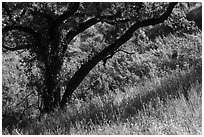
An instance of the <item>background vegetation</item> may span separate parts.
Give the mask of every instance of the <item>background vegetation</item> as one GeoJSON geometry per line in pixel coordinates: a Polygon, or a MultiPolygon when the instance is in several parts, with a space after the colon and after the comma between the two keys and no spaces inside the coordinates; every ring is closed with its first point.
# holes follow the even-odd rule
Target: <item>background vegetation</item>
{"type": "MultiPolygon", "coordinates": [[[[42,104],[41,99],[39,94],[42,86],[42,75],[40,65],[32,60],[32,52],[26,51],[3,51],[2,76],[3,87],[2,96],[2,120],[3,134],[144,134],[202,134],[202,60],[201,56],[202,42],[202,35],[200,30],[196,27],[194,22],[190,22],[185,19],[184,9],[177,7],[173,14],[172,20],[156,26],[164,29],[164,31],[158,32],[152,30],[152,26],[139,29],[131,39],[125,43],[113,57],[104,62],[100,62],[86,77],[76,90],[65,110],[61,110],[57,109],[53,112],[49,114],[42,114],[40,110],[42,104]],[[170,34],[165,31],[166,25],[174,31],[170,34]],[[175,50],[178,55],[174,57],[175,50]],[[152,37],[151,33],[157,35],[152,37]]],[[[70,80],[83,61],[97,51],[100,51],[106,44],[104,37],[101,32],[110,27],[96,24],[77,36],[70,45],[65,58],[61,69],[59,78],[61,91],[65,91],[66,81],[70,80]]]]}

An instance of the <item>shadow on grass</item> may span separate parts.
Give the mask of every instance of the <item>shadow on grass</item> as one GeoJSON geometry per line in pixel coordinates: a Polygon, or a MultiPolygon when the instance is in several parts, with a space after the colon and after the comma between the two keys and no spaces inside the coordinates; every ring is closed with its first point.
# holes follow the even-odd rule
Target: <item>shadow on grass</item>
{"type": "Polygon", "coordinates": [[[69,109],[66,113],[66,115],[70,118],[66,119],[73,124],[78,122],[80,121],[88,126],[90,122],[90,124],[99,125],[120,121],[124,121],[128,118],[133,116],[139,111],[144,109],[145,105],[147,105],[151,102],[156,108],[157,103],[156,99],[159,98],[164,104],[170,99],[180,98],[183,95],[188,102],[189,96],[189,92],[191,88],[194,84],[201,84],[202,82],[202,67],[200,66],[198,67],[190,70],[189,72],[185,73],[181,73],[179,72],[170,76],[167,77],[161,80],[160,85],[156,85],[155,88],[149,90],[147,85],[144,90],[145,90],[143,94],[136,94],[132,96],[122,100],[119,105],[114,104],[114,99],[111,97],[101,98],[97,99],[102,103],[95,102],[97,103],[92,102],[88,103],[83,107],[75,113],[73,113],[69,109]]]}
{"type": "Polygon", "coordinates": [[[162,80],[160,85],[156,86],[155,88],[148,91],[147,86],[146,88],[147,92],[142,94],[144,95],[138,95],[130,100],[124,100],[124,104],[125,104],[129,104],[125,106],[123,114],[124,114],[124,118],[126,118],[135,115],[136,112],[140,110],[144,109],[145,105],[149,104],[151,101],[151,103],[153,106],[151,107],[156,107],[157,103],[156,99],[159,98],[164,104],[170,99],[181,98],[179,97],[184,96],[187,101],[189,100],[189,93],[188,93],[193,85],[196,84],[202,84],[202,66],[195,68],[189,72],[187,73],[180,73],[174,74],[171,76],[162,80]]]}

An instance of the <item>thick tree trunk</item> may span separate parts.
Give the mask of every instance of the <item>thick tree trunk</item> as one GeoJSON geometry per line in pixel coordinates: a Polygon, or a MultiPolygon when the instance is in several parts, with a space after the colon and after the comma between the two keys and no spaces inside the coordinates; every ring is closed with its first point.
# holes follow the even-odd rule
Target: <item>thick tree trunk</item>
{"type": "Polygon", "coordinates": [[[46,68],[45,73],[44,80],[45,78],[44,85],[44,89],[42,93],[42,98],[44,107],[43,108],[43,112],[49,112],[53,110],[58,105],[60,100],[59,99],[60,93],[58,93],[57,88],[56,90],[57,84],[56,75],[51,72],[53,71],[50,71],[50,68],[46,68]]]}
{"type": "Polygon", "coordinates": [[[60,92],[60,88],[58,84],[58,75],[60,71],[62,64],[63,61],[60,55],[60,34],[58,30],[54,27],[51,24],[49,32],[49,36],[50,44],[46,47],[48,47],[47,50],[49,53],[49,55],[48,56],[44,56],[45,60],[44,61],[45,65],[44,76],[45,87],[44,89],[42,98],[44,107],[44,112],[48,112],[48,113],[54,110],[54,108],[57,108],[58,106],[59,108],[61,96],[60,98],[61,93],[60,92]]]}
{"type": "Polygon", "coordinates": [[[44,81],[44,86],[45,86],[42,94],[43,106],[44,104],[43,112],[51,112],[54,108],[59,107],[60,103],[60,98],[61,100],[60,94],[61,96],[60,89],[60,88],[58,84],[58,75],[62,65],[62,60],[57,56],[52,56],[52,57],[49,62],[48,60],[45,64],[44,81]]]}

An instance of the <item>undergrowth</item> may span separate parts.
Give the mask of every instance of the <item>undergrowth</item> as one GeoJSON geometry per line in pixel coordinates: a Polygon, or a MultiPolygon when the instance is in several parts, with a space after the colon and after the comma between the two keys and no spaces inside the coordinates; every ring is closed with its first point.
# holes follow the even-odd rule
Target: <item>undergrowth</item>
{"type": "MultiPolygon", "coordinates": [[[[101,96],[97,96],[86,102],[76,101],[74,105],[69,105],[65,111],[56,110],[54,113],[42,116],[40,122],[32,121],[29,126],[22,130],[17,128],[13,130],[12,134],[144,134],[202,134],[202,125],[201,121],[202,117],[202,110],[201,103],[202,105],[201,76],[194,70],[188,72],[182,71],[177,71],[171,75],[161,79],[158,78],[156,83],[153,81],[149,81],[144,85],[130,88],[126,93],[122,93],[115,94],[111,93],[101,96]],[[186,92],[188,95],[188,100],[185,96],[186,92]]],[[[7,134],[8,130],[4,130],[3,134],[7,134]]]]}
{"type": "MultiPolygon", "coordinates": [[[[201,40],[201,35],[187,35],[183,38],[172,35],[164,38],[157,38],[154,43],[158,46],[158,50],[153,50],[140,54],[129,55],[121,53],[117,53],[112,59],[108,61],[105,67],[100,64],[95,67],[77,89],[71,103],[63,110],[57,109],[52,114],[37,115],[37,106],[33,106],[39,102],[38,96],[31,90],[35,89],[27,88],[28,82],[26,74],[26,70],[22,69],[24,65],[19,66],[20,63],[16,57],[13,64],[8,63],[12,57],[8,56],[3,59],[3,87],[2,128],[2,134],[33,134],[37,135],[42,134],[52,134],[56,135],[63,134],[137,134],[189,134],[193,135],[202,133],[202,76],[201,49],[202,45],[201,40]],[[179,55],[177,59],[172,59],[171,55],[174,49],[178,51],[179,55]],[[26,115],[21,115],[24,110],[26,115]]],[[[37,76],[32,78],[35,80],[37,76]]]]}

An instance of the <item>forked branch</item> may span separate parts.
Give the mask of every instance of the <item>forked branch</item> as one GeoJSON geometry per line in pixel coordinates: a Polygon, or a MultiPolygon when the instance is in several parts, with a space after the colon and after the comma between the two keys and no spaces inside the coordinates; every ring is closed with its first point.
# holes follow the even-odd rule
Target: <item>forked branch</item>
{"type": "Polygon", "coordinates": [[[55,27],[55,28],[60,26],[63,22],[63,21],[67,19],[75,13],[78,9],[80,5],[80,3],[78,2],[74,2],[72,5],[72,7],[61,15],[61,16],[58,17],[55,22],[53,27],[55,27]]]}

